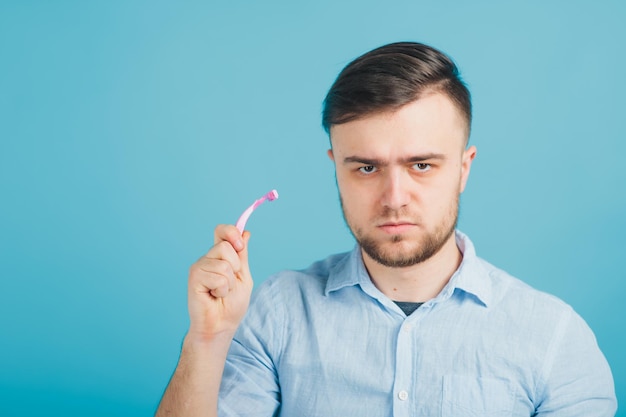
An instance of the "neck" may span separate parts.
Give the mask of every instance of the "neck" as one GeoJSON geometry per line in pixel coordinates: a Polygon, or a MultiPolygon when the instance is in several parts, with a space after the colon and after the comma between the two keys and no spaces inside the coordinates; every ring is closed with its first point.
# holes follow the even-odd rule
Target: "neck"
{"type": "Polygon", "coordinates": [[[462,260],[462,254],[456,244],[454,232],[439,251],[430,258],[420,263],[407,267],[399,268],[387,267],[375,261],[362,251],[363,260],[374,285],[391,300],[409,302],[425,302],[437,296],[445,286],[459,266],[462,260]]]}

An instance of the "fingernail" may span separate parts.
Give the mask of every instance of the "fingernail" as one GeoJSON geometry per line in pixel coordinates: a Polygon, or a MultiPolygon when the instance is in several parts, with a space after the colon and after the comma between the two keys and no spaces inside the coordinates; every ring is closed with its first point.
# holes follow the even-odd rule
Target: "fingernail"
{"type": "Polygon", "coordinates": [[[241,251],[244,247],[243,241],[241,240],[237,240],[234,242],[234,246],[237,251],[241,251]]]}

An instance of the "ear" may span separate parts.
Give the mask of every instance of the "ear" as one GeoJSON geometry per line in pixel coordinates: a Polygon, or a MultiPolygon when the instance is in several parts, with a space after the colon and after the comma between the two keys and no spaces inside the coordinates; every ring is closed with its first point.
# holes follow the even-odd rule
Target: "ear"
{"type": "Polygon", "coordinates": [[[477,151],[476,146],[471,146],[463,152],[461,170],[460,194],[464,191],[469,175],[471,168],[472,163],[476,155],[477,151]]]}
{"type": "Polygon", "coordinates": [[[334,162],[334,155],[332,149],[329,149],[327,152],[328,157],[334,162]]]}

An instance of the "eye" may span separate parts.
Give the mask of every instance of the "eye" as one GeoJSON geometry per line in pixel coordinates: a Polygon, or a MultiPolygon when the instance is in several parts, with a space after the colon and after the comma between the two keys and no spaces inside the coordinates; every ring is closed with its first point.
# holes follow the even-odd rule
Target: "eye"
{"type": "Polygon", "coordinates": [[[358,169],[359,171],[360,172],[364,174],[369,174],[373,173],[377,171],[377,168],[374,166],[370,165],[368,166],[363,166],[358,169]]]}
{"type": "Polygon", "coordinates": [[[415,163],[413,166],[414,169],[419,172],[426,172],[430,170],[431,169],[431,165],[427,163],[415,163]]]}

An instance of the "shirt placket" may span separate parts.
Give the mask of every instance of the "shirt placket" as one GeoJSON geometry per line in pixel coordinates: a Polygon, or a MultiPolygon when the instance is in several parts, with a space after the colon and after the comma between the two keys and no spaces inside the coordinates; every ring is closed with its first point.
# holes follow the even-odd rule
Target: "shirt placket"
{"type": "Polygon", "coordinates": [[[414,354],[413,331],[416,322],[410,318],[406,318],[403,322],[397,334],[396,353],[396,364],[394,384],[393,401],[393,417],[409,417],[411,414],[412,405],[415,400],[412,394],[414,391],[412,388],[414,372],[413,367],[415,363],[413,359],[414,354]]]}

